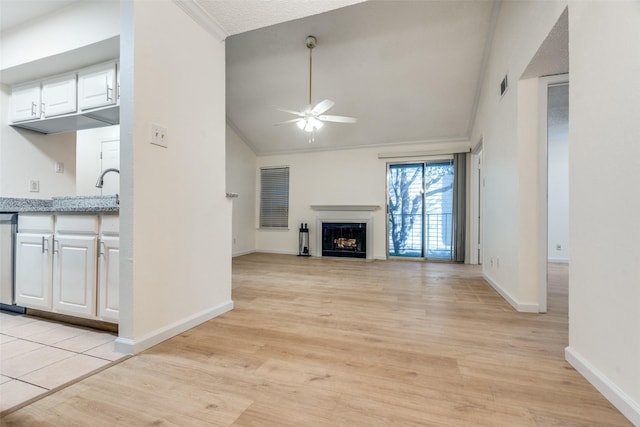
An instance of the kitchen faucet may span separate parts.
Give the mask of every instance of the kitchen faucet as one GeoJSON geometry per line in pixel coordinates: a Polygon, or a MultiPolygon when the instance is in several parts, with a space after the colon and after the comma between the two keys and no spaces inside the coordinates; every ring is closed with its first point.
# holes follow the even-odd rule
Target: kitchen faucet
{"type": "Polygon", "coordinates": [[[98,188],[102,188],[103,186],[104,177],[107,173],[111,172],[115,172],[119,174],[119,169],[115,168],[109,168],[107,169],[106,169],[102,172],[97,181],[96,186],[98,188]]]}

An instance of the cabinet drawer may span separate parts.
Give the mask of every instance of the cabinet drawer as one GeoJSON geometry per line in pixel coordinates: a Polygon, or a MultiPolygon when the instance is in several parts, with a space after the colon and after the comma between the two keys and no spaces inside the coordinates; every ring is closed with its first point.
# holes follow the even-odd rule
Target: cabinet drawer
{"type": "Polygon", "coordinates": [[[47,214],[35,215],[37,214],[18,214],[18,229],[20,232],[43,233],[52,233],[54,229],[54,219],[53,215],[47,214]]]}
{"type": "Polygon", "coordinates": [[[119,235],[119,215],[106,215],[101,217],[101,233],[111,235],[119,235]]]}
{"type": "Polygon", "coordinates": [[[87,234],[98,234],[98,216],[94,215],[58,215],[56,218],[56,234],[76,233],[87,234]]]}

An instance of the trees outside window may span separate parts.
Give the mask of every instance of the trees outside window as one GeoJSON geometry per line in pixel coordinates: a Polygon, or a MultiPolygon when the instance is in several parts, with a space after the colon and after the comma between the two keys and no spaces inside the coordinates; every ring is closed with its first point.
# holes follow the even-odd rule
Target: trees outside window
{"type": "Polygon", "coordinates": [[[388,177],[389,241],[390,256],[426,256],[434,258],[449,258],[447,251],[451,250],[452,224],[451,217],[454,168],[451,160],[425,163],[390,165],[388,177]]]}

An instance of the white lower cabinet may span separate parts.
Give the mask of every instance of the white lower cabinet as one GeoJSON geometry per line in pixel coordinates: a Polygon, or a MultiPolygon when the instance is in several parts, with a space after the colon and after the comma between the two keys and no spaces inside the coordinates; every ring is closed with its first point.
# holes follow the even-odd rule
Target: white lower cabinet
{"type": "Polygon", "coordinates": [[[52,310],[52,249],[54,226],[54,217],[50,214],[41,214],[37,215],[18,215],[18,231],[16,239],[15,279],[16,287],[16,304],[43,310],[52,310]]]}
{"type": "Polygon", "coordinates": [[[87,236],[60,235],[56,234],[54,244],[53,310],[59,313],[71,315],[79,315],[83,317],[96,317],[96,281],[97,259],[97,235],[87,236]]]}
{"type": "Polygon", "coordinates": [[[50,246],[53,239],[52,233],[37,233],[19,232],[16,239],[16,268],[15,272],[16,290],[16,304],[43,310],[51,310],[52,304],[51,286],[52,282],[52,260],[50,246]]]}
{"type": "Polygon", "coordinates": [[[119,224],[119,216],[103,216],[101,220],[101,229],[99,255],[98,299],[98,318],[105,321],[118,322],[119,316],[119,255],[120,251],[119,224]]]}
{"type": "Polygon", "coordinates": [[[114,322],[118,322],[118,270],[119,236],[114,233],[107,235],[101,235],[100,223],[108,225],[119,220],[117,215],[106,215],[102,217],[94,215],[24,215],[19,215],[18,234],[16,242],[16,303],[26,307],[86,318],[114,322]],[[105,222],[102,218],[111,218],[105,222]]]}

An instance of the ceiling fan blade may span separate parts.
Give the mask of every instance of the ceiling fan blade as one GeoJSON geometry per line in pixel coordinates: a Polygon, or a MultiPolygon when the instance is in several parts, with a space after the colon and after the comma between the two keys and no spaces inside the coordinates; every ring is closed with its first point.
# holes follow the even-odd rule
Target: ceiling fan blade
{"type": "Polygon", "coordinates": [[[275,107],[276,110],[292,114],[302,117],[303,117],[306,115],[302,112],[293,110],[280,107],[275,107]]]}
{"type": "Polygon", "coordinates": [[[357,118],[345,116],[329,115],[321,115],[317,117],[319,120],[332,122],[345,123],[355,123],[357,122],[357,118]]]}
{"type": "Polygon", "coordinates": [[[281,122],[275,123],[274,122],[274,126],[282,125],[292,123],[296,123],[305,119],[299,118],[297,119],[293,119],[281,122]]]}
{"type": "Polygon", "coordinates": [[[330,109],[335,104],[334,101],[328,100],[330,99],[325,99],[317,104],[312,108],[311,113],[314,115],[318,115],[323,113],[330,109]]]}

